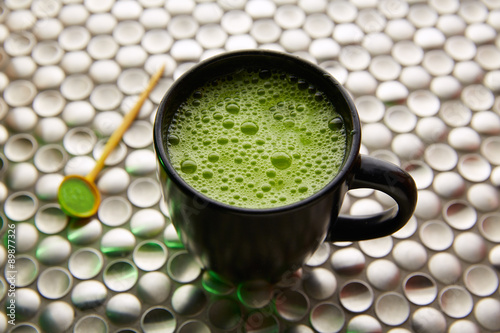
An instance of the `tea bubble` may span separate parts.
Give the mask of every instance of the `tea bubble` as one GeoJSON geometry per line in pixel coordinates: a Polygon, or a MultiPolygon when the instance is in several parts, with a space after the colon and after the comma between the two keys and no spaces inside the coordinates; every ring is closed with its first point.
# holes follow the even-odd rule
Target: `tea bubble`
{"type": "Polygon", "coordinates": [[[271,155],[271,163],[278,169],[282,170],[286,169],[290,167],[292,163],[292,158],[287,153],[283,152],[276,152],[271,155]]]}
{"type": "Polygon", "coordinates": [[[265,192],[269,192],[271,189],[271,185],[267,184],[263,184],[265,185],[262,185],[261,190],[265,192]]]}
{"type": "Polygon", "coordinates": [[[208,160],[211,162],[217,162],[219,160],[219,156],[218,154],[214,152],[215,153],[210,153],[208,156],[208,160]]]}
{"type": "Polygon", "coordinates": [[[197,165],[195,161],[187,159],[188,160],[184,160],[181,164],[181,171],[187,174],[191,174],[195,172],[197,168],[197,165]]]}
{"type": "Polygon", "coordinates": [[[258,125],[251,121],[247,121],[241,124],[241,129],[242,133],[249,135],[255,135],[258,131],[259,128],[258,125]]]}
{"type": "Polygon", "coordinates": [[[180,140],[178,136],[174,135],[170,135],[168,138],[168,142],[172,145],[176,145],[179,144],[180,140]]]}
{"type": "Polygon", "coordinates": [[[229,140],[227,137],[223,136],[222,136],[217,139],[217,143],[221,144],[222,145],[226,144],[230,141],[229,140]]]}
{"type": "Polygon", "coordinates": [[[223,127],[227,129],[232,129],[230,128],[234,127],[234,121],[230,119],[225,119],[223,122],[223,127]]]}
{"type": "Polygon", "coordinates": [[[268,79],[272,76],[272,72],[269,70],[260,70],[259,75],[260,78],[263,79],[268,79]]]}
{"type": "Polygon", "coordinates": [[[232,114],[236,114],[239,113],[240,109],[240,106],[238,104],[234,103],[227,103],[225,109],[226,107],[226,111],[232,114]]]}
{"type": "Polygon", "coordinates": [[[343,122],[341,118],[337,117],[332,119],[331,119],[328,125],[331,130],[336,131],[341,129],[343,125],[343,122]]]}
{"type": "Polygon", "coordinates": [[[266,171],[266,175],[270,178],[272,178],[276,177],[276,171],[274,169],[270,169],[266,171]]]}
{"type": "Polygon", "coordinates": [[[216,120],[220,120],[223,119],[223,115],[221,113],[217,112],[213,114],[213,118],[216,120]]]}
{"type": "Polygon", "coordinates": [[[261,139],[257,139],[255,142],[256,144],[261,145],[265,144],[265,140],[261,139]]]}
{"type": "Polygon", "coordinates": [[[213,172],[211,170],[205,169],[202,173],[203,178],[208,179],[212,178],[213,176],[213,172]]]}

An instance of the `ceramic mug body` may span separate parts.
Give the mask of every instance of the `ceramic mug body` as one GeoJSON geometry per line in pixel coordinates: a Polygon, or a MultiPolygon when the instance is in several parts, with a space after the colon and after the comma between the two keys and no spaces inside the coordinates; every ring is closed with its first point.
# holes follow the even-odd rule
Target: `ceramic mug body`
{"type": "Polygon", "coordinates": [[[234,282],[257,279],[262,279],[274,282],[301,267],[323,241],[356,241],[389,235],[402,227],[412,216],[416,203],[416,188],[413,179],[405,172],[393,164],[360,155],[361,129],[355,105],[347,92],[331,75],[319,67],[295,56],[271,51],[251,50],[226,53],[206,60],[190,69],[172,85],[159,105],[154,126],[154,143],[158,164],[158,175],[171,219],[185,247],[200,263],[205,269],[212,271],[224,278],[234,282]],[[192,188],[180,177],[171,164],[167,151],[167,131],[173,116],[179,107],[201,83],[231,72],[242,67],[263,68],[272,68],[292,73],[306,80],[325,93],[343,119],[346,130],[346,152],[340,171],[327,186],[303,200],[276,208],[258,209],[236,207],[213,200],[192,188]],[[394,208],[379,214],[361,217],[339,216],[339,211],[347,190],[356,188],[370,188],[380,190],[391,196],[398,203],[394,208]]]}

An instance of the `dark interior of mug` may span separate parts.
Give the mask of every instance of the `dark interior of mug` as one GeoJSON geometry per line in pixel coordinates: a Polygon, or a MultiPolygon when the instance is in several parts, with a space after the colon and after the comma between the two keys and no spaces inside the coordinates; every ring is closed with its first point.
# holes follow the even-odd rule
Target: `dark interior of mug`
{"type": "MultiPolygon", "coordinates": [[[[343,166],[352,164],[358,153],[360,144],[360,126],[358,116],[353,102],[344,88],[340,85],[338,81],[318,66],[292,55],[271,51],[253,50],[226,53],[207,59],[189,70],[175,82],[164,97],[159,107],[155,124],[155,146],[160,159],[166,164],[168,157],[166,144],[167,140],[167,130],[174,114],[181,104],[199,87],[216,78],[233,72],[242,68],[273,69],[289,73],[307,81],[325,94],[335,107],[337,112],[342,116],[346,129],[347,143],[343,166]]],[[[346,170],[341,169],[338,176],[346,170]]]]}

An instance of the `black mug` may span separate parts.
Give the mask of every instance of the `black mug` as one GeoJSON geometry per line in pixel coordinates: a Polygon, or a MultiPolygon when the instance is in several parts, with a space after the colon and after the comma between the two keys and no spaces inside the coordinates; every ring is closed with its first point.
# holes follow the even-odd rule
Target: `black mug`
{"type": "Polygon", "coordinates": [[[417,192],[414,181],[409,174],[393,164],[364,155],[360,155],[361,127],[355,105],[347,92],[331,75],[321,68],[296,56],[273,51],[250,50],[225,53],[208,59],[191,68],[173,83],[159,105],[154,126],[154,144],[158,165],[158,176],[171,219],[184,246],[199,262],[206,269],[229,281],[236,282],[259,279],[275,282],[301,267],[323,241],[356,241],[376,238],[389,235],[402,228],[411,217],[416,206],[417,192]],[[180,177],[171,164],[167,152],[167,129],[175,112],[197,87],[217,77],[247,67],[256,68],[271,68],[291,73],[304,79],[325,93],[343,119],[346,127],[347,145],[344,160],[340,171],[327,186],[303,200],[276,208],[260,209],[241,208],[218,202],[193,189],[180,177]],[[338,216],[345,194],[349,189],[368,188],[379,190],[391,196],[396,202],[396,206],[381,213],[367,216],[338,216]]]}

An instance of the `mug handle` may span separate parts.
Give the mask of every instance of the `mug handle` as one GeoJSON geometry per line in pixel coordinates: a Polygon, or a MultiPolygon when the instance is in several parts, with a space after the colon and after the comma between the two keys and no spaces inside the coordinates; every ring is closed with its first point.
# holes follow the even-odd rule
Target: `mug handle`
{"type": "Polygon", "coordinates": [[[394,164],[365,155],[360,155],[357,164],[353,170],[353,176],[350,182],[348,182],[348,189],[370,188],[384,192],[393,198],[396,202],[396,206],[380,213],[370,215],[352,216],[340,215],[337,220],[331,223],[326,240],[331,242],[340,241],[357,241],[377,238],[390,235],[403,227],[412,216],[416,206],[417,198],[417,191],[415,183],[412,177],[406,172],[394,164]]]}

